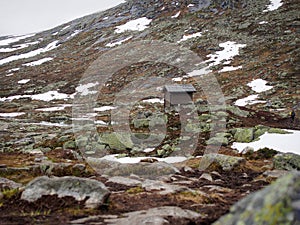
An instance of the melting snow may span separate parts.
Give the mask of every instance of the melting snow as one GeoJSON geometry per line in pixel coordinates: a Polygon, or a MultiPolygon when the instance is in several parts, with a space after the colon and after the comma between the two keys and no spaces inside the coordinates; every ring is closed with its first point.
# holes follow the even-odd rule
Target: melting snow
{"type": "Polygon", "coordinates": [[[116,107],[110,106],[102,106],[104,107],[94,108],[95,113],[96,112],[101,112],[111,110],[116,109],[116,107]]]}
{"type": "Polygon", "coordinates": [[[40,65],[46,62],[53,60],[53,58],[49,57],[48,57],[35,61],[28,63],[22,65],[24,66],[35,66],[40,65]]]}
{"type": "Polygon", "coordinates": [[[29,79],[24,79],[19,81],[18,80],[18,84],[25,84],[29,82],[31,80],[29,79]]]}
{"type": "Polygon", "coordinates": [[[0,40],[0,46],[6,46],[12,43],[14,43],[20,41],[20,40],[28,38],[33,36],[36,34],[28,34],[30,35],[15,36],[12,37],[4,40],[0,40]]]}
{"type": "Polygon", "coordinates": [[[267,91],[273,88],[273,86],[268,86],[266,85],[268,82],[262,79],[256,79],[246,85],[252,88],[252,90],[258,93],[260,93],[266,91],[267,91]]]}
{"type": "Polygon", "coordinates": [[[201,32],[197,32],[199,33],[195,33],[190,35],[184,35],[182,39],[176,42],[179,43],[185,41],[189,39],[197,37],[201,37],[202,35],[202,33],[201,32]]]}
{"type": "Polygon", "coordinates": [[[272,11],[276,10],[283,5],[282,1],[280,0],[271,0],[270,4],[266,7],[268,8],[262,12],[265,12],[272,11]]]}
{"type": "Polygon", "coordinates": [[[224,48],[224,50],[218,51],[214,54],[209,54],[208,57],[212,58],[206,62],[212,62],[208,65],[210,66],[214,66],[220,64],[221,62],[226,60],[228,64],[234,58],[232,57],[239,55],[239,48],[243,48],[246,47],[246,44],[236,44],[236,42],[228,41],[227,42],[219,44],[220,47],[224,48]]]}
{"type": "Polygon", "coordinates": [[[85,96],[91,94],[95,94],[98,92],[96,91],[91,91],[88,89],[96,86],[100,83],[97,82],[95,83],[90,83],[82,85],[81,83],[77,88],[76,86],[76,90],[79,94],[80,92],[82,96],[85,96]]]}
{"type": "Polygon", "coordinates": [[[130,31],[141,31],[145,30],[150,23],[151,23],[152,19],[149,19],[145,17],[144,17],[130,21],[125,24],[116,27],[115,33],[121,33],[129,30],[130,31]]]}
{"type": "Polygon", "coordinates": [[[258,23],[260,24],[260,25],[269,23],[266,21],[262,21],[258,23]]]}
{"type": "Polygon", "coordinates": [[[20,70],[20,68],[15,68],[8,70],[7,73],[15,72],[20,70]]]}
{"type": "Polygon", "coordinates": [[[27,58],[33,57],[42,53],[44,53],[54,49],[58,47],[60,45],[57,45],[59,41],[55,41],[45,46],[47,47],[42,48],[29,52],[18,55],[14,55],[7,58],[1,59],[0,61],[0,65],[11,62],[17,60],[27,58]]]}
{"type": "Polygon", "coordinates": [[[45,108],[40,108],[35,110],[37,111],[48,112],[61,111],[65,109],[66,107],[70,107],[73,105],[67,104],[64,105],[55,107],[45,108]]]}
{"type": "Polygon", "coordinates": [[[48,101],[57,100],[61,100],[70,98],[70,95],[62,93],[60,93],[56,91],[50,91],[45,93],[33,95],[20,95],[12,96],[8,97],[0,98],[0,101],[11,101],[17,99],[26,98],[30,98],[33,100],[48,101]]]}
{"type": "Polygon", "coordinates": [[[164,102],[164,100],[157,98],[153,98],[155,99],[151,99],[143,100],[143,102],[148,103],[158,103],[163,104],[164,102]]]}
{"type": "Polygon", "coordinates": [[[265,147],[273,149],[284,153],[291,152],[298,154],[300,154],[300,131],[292,130],[285,130],[292,133],[288,134],[282,134],[270,133],[266,133],[260,137],[258,141],[253,142],[249,143],[236,143],[238,142],[233,143],[232,148],[239,150],[240,152],[248,146],[254,148],[254,150],[258,150],[265,147]]]}
{"type": "Polygon", "coordinates": [[[20,112],[16,113],[18,112],[14,112],[12,113],[0,113],[0,117],[16,117],[26,114],[24,112],[20,112]]]}
{"type": "Polygon", "coordinates": [[[106,44],[106,47],[114,47],[118,45],[120,45],[125,42],[131,39],[133,37],[131,36],[129,37],[128,37],[120,41],[115,42],[106,44]]]}
{"type": "Polygon", "coordinates": [[[225,67],[219,71],[217,71],[221,73],[222,72],[227,72],[234,71],[240,69],[242,69],[242,66],[235,67],[231,66],[226,66],[228,67],[225,67]]]}
{"type": "Polygon", "coordinates": [[[181,13],[180,10],[179,12],[172,16],[170,17],[173,18],[178,18],[181,13]]]}
{"type": "Polygon", "coordinates": [[[237,100],[235,103],[235,105],[239,106],[243,106],[256,104],[261,103],[266,103],[266,101],[263,101],[257,100],[258,96],[257,94],[255,95],[251,95],[245,98],[237,100]]]}
{"type": "Polygon", "coordinates": [[[108,155],[104,157],[101,159],[105,159],[111,161],[115,161],[121,163],[135,164],[140,162],[140,161],[145,159],[152,158],[157,160],[161,162],[171,163],[175,163],[182,162],[188,159],[185,157],[168,157],[164,158],[148,157],[124,157],[118,158],[118,155],[108,155]]]}

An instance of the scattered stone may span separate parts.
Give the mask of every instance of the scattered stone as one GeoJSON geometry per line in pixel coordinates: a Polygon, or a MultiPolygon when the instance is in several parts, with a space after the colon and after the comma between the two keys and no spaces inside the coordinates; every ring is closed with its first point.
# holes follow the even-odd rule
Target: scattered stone
{"type": "Polygon", "coordinates": [[[230,213],[220,218],[217,222],[213,223],[213,225],[236,224],[252,225],[255,224],[297,224],[299,214],[299,210],[298,203],[300,200],[299,192],[300,194],[300,175],[299,171],[294,173],[291,173],[279,179],[273,184],[267,187],[262,190],[255,193],[251,194],[237,203],[230,209],[230,213]]]}
{"type": "Polygon", "coordinates": [[[121,150],[132,149],[133,147],[133,142],[132,142],[130,134],[122,133],[102,133],[100,137],[100,142],[107,145],[112,149],[117,150],[121,150]]]}
{"type": "Polygon", "coordinates": [[[97,208],[105,203],[110,193],[104,184],[98,181],[85,178],[69,177],[55,177],[51,178],[45,176],[39,177],[31,181],[25,188],[20,198],[27,201],[32,202],[36,201],[46,195],[56,195],[60,198],[68,196],[73,197],[78,201],[86,200],[84,205],[88,208],[97,208]]]}
{"type": "Polygon", "coordinates": [[[254,128],[236,128],[236,130],[235,128],[233,132],[234,134],[234,138],[236,142],[248,143],[254,140],[254,128]]]}

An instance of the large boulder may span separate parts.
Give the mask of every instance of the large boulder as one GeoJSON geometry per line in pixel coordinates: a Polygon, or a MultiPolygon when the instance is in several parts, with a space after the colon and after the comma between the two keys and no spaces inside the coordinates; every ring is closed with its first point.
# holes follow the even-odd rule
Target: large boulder
{"type": "Polygon", "coordinates": [[[299,171],[294,173],[290,173],[279,179],[276,182],[260,191],[259,191],[248,196],[237,203],[230,209],[230,213],[222,217],[212,225],[227,225],[236,224],[251,225],[255,224],[264,225],[276,224],[295,225],[299,224],[300,218],[300,175],[299,171]]]}
{"type": "Polygon", "coordinates": [[[30,182],[25,188],[20,198],[27,201],[32,202],[36,201],[44,196],[49,195],[56,195],[60,198],[65,197],[72,197],[78,201],[86,200],[84,205],[88,208],[97,208],[105,203],[110,193],[104,184],[99,181],[94,180],[85,178],[71,177],[56,177],[50,178],[46,176],[42,176],[35,179],[30,182]]]}
{"type": "Polygon", "coordinates": [[[292,153],[283,153],[281,154],[276,154],[278,155],[274,156],[273,161],[274,168],[280,170],[300,170],[300,155],[299,155],[292,153]]]}

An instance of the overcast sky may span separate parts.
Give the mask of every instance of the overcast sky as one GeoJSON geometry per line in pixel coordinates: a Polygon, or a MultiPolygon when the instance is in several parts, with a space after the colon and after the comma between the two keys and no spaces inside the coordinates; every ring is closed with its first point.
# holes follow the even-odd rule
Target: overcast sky
{"type": "Polygon", "coordinates": [[[28,34],[49,29],[79,17],[110,8],[126,1],[122,0],[0,0],[0,36],[9,35],[28,34]]]}

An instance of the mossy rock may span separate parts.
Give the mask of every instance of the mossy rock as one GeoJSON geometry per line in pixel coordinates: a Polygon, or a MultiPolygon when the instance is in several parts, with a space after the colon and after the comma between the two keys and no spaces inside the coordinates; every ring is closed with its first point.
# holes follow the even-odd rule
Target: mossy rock
{"type": "Polygon", "coordinates": [[[296,225],[299,220],[299,207],[296,203],[299,201],[300,185],[300,175],[299,171],[294,173],[290,173],[276,181],[276,182],[260,191],[249,195],[230,208],[230,213],[222,217],[212,225],[236,224],[253,225],[253,224],[262,225],[296,225]]]}
{"type": "Polygon", "coordinates": [[[254,128],[238,128],[234,129],[234,137],[235,141],[244,143],[248,143],[254,140],[254,128]]]}

